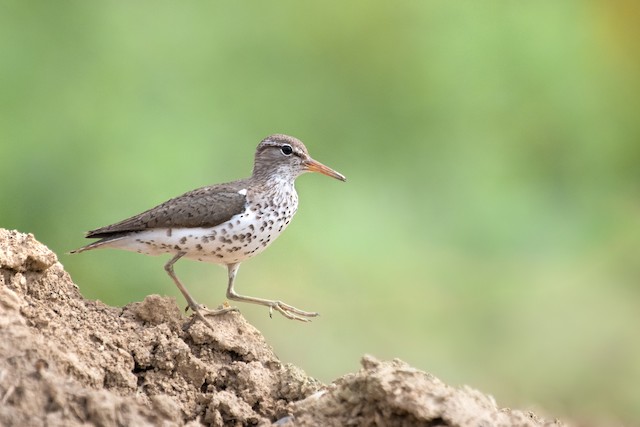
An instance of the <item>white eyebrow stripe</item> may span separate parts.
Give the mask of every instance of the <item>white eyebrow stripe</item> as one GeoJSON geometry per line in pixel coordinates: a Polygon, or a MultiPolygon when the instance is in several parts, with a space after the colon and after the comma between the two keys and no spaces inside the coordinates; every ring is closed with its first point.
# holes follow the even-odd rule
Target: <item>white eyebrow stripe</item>
{"type": "Polygon", "coordinates": [[[239,191],[238,190],[238,194],[245,196],[246,196],[247,192],[247,189],[243,189],[239,191]]]}
{"type": "Polygon", "coordinates": [[[304,157],[308,155],[306,154],[296,146],[291,143],[287,142],[281,143],[283,142],[267,141],[263,141],[262,143],[264,147],[270,147],[279,148],[281,149],[283,145],[287,145],[291,147],[293,151],[292,152],[293,155],[304,158],[304,157]]]}

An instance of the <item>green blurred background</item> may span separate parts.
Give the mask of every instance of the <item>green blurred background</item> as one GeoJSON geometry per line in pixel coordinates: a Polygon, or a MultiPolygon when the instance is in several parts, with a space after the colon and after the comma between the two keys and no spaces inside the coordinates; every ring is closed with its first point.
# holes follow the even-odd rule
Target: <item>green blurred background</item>
{"type": "MultiPolygon", "coordinates": [[[[318,310],[323,316],[308,325],[269,315],[263,307],[241,305],[242,313],[263,332],[279,356],[326,382],[357,368],[361,354],[400,358],[455,385],[467,384],[493,394],[502,406],[544,408],[549,414],[594,424],[617,422],[640,424],[640,96],[640,10],[637,1],[613,2],[408,1],[404,2],[85,2],[1,2],[0,7],[0,226],[29,232],[56,251],[85,296],[120,306],[154,293],[174,295],[185,304],[162,267],[164,259],[103,250],[72,256],[64,253],[85,243],[83,232],[127,217],[192,188],[248,176],[255,147],[264,136],[281,131],[302,138],[314,157],[348,176],[346,184],[318,175],[298,179],[301,206],[291,227],[266,253],[242,265],[236,287],[244,294],[282,299],[302,309],[318,310]]],[[[197,300],[213,307],[225,300],[226,272],[220,267],[183,261],[175,268],[197,300]]]]}

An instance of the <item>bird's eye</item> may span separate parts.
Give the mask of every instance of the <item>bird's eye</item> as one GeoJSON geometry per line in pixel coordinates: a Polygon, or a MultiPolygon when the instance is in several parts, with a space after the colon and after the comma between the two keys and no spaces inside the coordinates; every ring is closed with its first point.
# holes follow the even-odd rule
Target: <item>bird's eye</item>
{"type": "Polygon", "coordinates": [[[291,146],[289,145],[283,145],[281,148],[281,152],[285,155],[289,156],[290,155],[293,153],[293,150],[291,146]]]}

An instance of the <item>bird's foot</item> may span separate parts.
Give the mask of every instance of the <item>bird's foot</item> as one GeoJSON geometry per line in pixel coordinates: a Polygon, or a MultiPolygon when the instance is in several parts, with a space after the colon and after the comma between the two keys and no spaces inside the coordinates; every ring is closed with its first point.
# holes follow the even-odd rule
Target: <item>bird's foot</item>
{"type": "Polygon", "coordinates": [[[205,316],[214,316],[234,311],[239,312],[238,308],[231,306],[226,302],[220,306],[216,309],[212,310],[207,308],[203,305],[200,304],[190,305],[185,308],[185,312],[190,308],[198,319],[200,320],[213,330],[214,328],[212,324],[208,320],[205,316]]]}
{"type": "Polygon", "coordinates": [[[209,309],[203,306],[199,307],[200,311],[205,315],[210,316],[214,316],[231,312],[239,312],[239,308],[228,305],[228,302],[225,302],[219,306],[215,309],[209,309]]]}
{"type": "Polygon", "coordinates": [[[234,312],[239,312],[238,308],[229,305],[227,301],[223,303],[216,309],[209,309],[205,306],[201,304],[197,304],[194,306],[187,305],[185,308],[185,312],[191,309],[194,313],[204,315],[209,315],[213,316],[223,314],[229,312],[236,311],[234,312]]]}
{"type": "Polygon", "coordinates": [[[311,317],[316,317],[320,314],[316,312],[309,312],[298,309],[281,301],[270,301],[269,305],[269,316],[272,318],[273,311],[274,309],[279,312],[288,319],[301,321],[305,322],[309,322],[311,317]]]}

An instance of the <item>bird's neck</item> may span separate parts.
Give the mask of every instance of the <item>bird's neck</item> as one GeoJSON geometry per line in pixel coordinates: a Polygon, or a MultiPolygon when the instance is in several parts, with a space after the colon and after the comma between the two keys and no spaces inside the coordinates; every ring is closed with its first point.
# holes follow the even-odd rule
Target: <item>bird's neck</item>
{"type": "Polygon", "coordinates": [[[255,196],[259,198],[272,201],[276,203],[282,203],[284,202],[297,205],[298,196],[294,184],[295,178],[280,174],[273,174],[265,177],[262,177],[258,180],[252,177],[257,184],[254,186],[255,196]]]}

